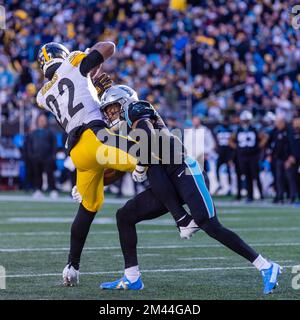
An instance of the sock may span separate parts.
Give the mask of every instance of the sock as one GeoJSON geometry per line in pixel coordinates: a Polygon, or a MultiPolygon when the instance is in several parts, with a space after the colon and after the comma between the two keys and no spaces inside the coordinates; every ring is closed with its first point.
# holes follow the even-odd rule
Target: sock
{"type": "Polygon", "coordinates": [[[139,271],[139,267],[138,265],[136,266],[130,267],[125,269],[125,275],[128,280],[132,283],[136,282],[140,276],[141,275],[139,271]]]}
{"type": "Polygon", "coordinates": [[[185,216],[176,221],[177,226],[180,227],[185,227],[191,222],[192,218],[191,219],[190,215],[186,214],[185,216]]]}
{"type": "Polygon", "coordinates": [[[269,269],[271,267],[271,263],[269,262],[264,258],[260,255],[253,261],[253,263],[252,264],[260,271],[264,269],[269,269]]]}
{"type": "Polygon", "coordinates": [[[77,270],[79,270],[80,259],[81,255],[90,227],[95,216],[97,212],[91,212],[84,208],[83,204],[80,204],[77,214],[73,222],[71,229],[70,249],[68,261],[68,264],[70,264],[77,270]]]}

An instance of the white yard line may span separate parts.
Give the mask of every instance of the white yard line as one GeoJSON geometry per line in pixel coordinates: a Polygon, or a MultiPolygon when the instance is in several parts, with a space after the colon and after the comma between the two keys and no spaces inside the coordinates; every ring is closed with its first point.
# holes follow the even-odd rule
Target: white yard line
{"type": "Polygon", "coordinates": [[[188,257],[186,258],[177,258],[177,260],[187,261],[202,260],[226,260],[230,258],[224,257],[188,257]]]}
{"type": "MultiPolygon", "coordinates": [[[[285,208],[294,209],[298,208],[299,210],[299,205],[284,205],[276,206],[270,201],[265,202],[261,202],[257,201],[249,204],[250,203],[235,201],[230,201],[216,200],[215,202],[216,206],[227,207],[231,208],[234,207],[246,207],[247,209],[262,208],[285,208]]],[[[74,203],[71,197],[65,196],[60,197],[54,200],[48,197],[45,197],[41,199],[33,199],[31,195],[0,195],[0,201],[7,202],[21,202],[44,203],[74,203]]],[[[121,199],[105,197],[105,204],[124,204],[129,198],[125,198],[121,199]]]]}
{"type": "MultiPolygon", "coordinates": [[[[60,197],[56,199],[51,199],[50,197],[46,197],[39,199],[33,199],[33,197],[29,195],[0,195],[0,201],[5,202],[22,202],[43,203],[71,203],[75,204],[71,197],[65,196],[60,197]]],[[[105,200],[106,205],[107,204],[122,204],[126,202],[127,200],[126,198],[124,199],[108,198],[108,196],[105,200]]]]}
{"type": "MultiPolygon", "coordinates": [[[[0,236],[26,236],[30,237],[31,236],[35,237],[40,236],[65,236],[63,235],[69,236],[71,232],[67,231],[56,232],[54,231],[41,231],[39,232],[0,232],[0,236]]],[[[273,227],[275,228],[270,227],[252,228],[254,227],[244,228],[235,227],[231,229],[235,231],[244,232],[250,231],[248,232],[279,232],[296,231],[300,231],[300,227],[273,227]]],[[[138,233],[143,234],[177,234],[176,229],[168,230],[138,230],[138,233]]],[[[93,231],[89,232],[89,235],[113,235],[118,233],[118,231],[111,230],[105,230],[101,231],[93,231]]]]}
{"type": "MultiPolygon", "coordinates": [[[[184,261],[190,261],[207,260],[232,260],[232,258],[230,257],[220,257],[216,256],[218,257],[191,257],[181,258],[177,258],[177,260],[184,261]]],[[[277,263],[291,263],[295,261],[290,259],[288,260],[276,260],[277,263]]],[[[144,256],[143,254],[142,256],[144,256]]]]}
{"type": "MultiPolygon", "coordinates": [[[[65,224],[65,223],[69,224],[73,222],[74,217],[49,217],[45,216],[37,217],[16,217],[4,218],[4,220],[2,215],[2,220],[0,217],[0,225],[9,224],[31,224],[36,223],[40,224],[55,223],[65,224]]],[[[243,217],[235,218],[237,217],[230,217],[222,216],[219,220],[226,222],[234,222],[257,221],[265,221],[270,222],[270,217],[263,216],[243,217]]],[[[149,225],[174,225],[174,221],[170,219],[155,219],[151,220],[143,221],[138,224],[149,225]]],[[[108,217],[99,217],[94,220],[92,224],[116,225],[116,219],[108,217]]],[[[286,216],[283,215],[279,217],[272,217],[272,221],[286,220],[286,216]]]]}
{"type": "MultiPolygon", "coordinates": [[[[51,251],[55,252],[60,251],[67,251],[70,249],[67,247],[46,247],[44,248],[0,248],[0,253],[7,253],[30,252],[45,252],[51,251]]],[[[200,248],[205,248],[224,247],[220,244],[201,244],[197,245],[167,245],[161,246],[163,245],[151,246],[138,246],[138,249],[177,249],[200,248]]],[[[270,247],[293,246],[300,246],[300,242],[284,242],[280,243],[250,243],[249,245],[256,247],[270,247]]],[[[87,251],[112,250],[120,250],[119,246],[105,246],[101,247],[89,247],[83,249],[87,251]]]]}
{"type": "MultiPolygon", "coordinates": [[[[255,270],[256,269],[252,266],[245,267],[241,266],[237,266],[239,267],[218,267],[196,268],[187,268],[165,269],[142,270],[142,273],[158,273],[181,272],[189,272],[210,271],[216,271],[239,270],[244,270],[251,269],[255,270]]],[[[61,273],[46,273],[42,274],[11,274],[13,275],[8,274],[7,273],[6,278],[28,278],[57,276],[61,276],[61,273]]],[[[82,272],[81,275],[93,275],[120,274],[124,273],[124,270],[118,271],[110,271],[88,272],[82,272]]],[[[285,265],[282,267],[287,268],[291,268],[295,266],[293,265],[285,265]]]]}

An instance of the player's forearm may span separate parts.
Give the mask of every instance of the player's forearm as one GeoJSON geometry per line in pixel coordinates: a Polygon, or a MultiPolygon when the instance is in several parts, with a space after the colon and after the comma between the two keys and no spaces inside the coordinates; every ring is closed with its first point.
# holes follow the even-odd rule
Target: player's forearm
{"type": "Polygon", "coordinates": [[[106,42],[99,42],[94,45],[90,50],[91,53],[94,49],[95,50],[101,54],[103,58],[103,62],[104,61],[108,59],[114,54],[115,50],[115,45],[113,42],[109,41],[104,41],[106,42]]]}

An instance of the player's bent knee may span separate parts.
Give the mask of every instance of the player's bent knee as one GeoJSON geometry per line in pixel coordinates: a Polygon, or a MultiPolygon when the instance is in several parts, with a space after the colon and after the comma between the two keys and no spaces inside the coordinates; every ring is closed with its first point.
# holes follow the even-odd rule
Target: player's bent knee
{"type": "Polygon", "coordinates": [[[137,222],[134,215],[134,210],[130,209],[130,207],[125,205],[125,206],[117,210],[116,215],[117,224],[119,225],[126,224],[134,224],[137,222]]]}
{"type": "Polygon", "coordinates": [[[122,208],[118,209],[116,213],[116,218],[118,226],[119,225],[126,223],[126,215],[127,211],[126,211],[123,206],[122,208]]]}

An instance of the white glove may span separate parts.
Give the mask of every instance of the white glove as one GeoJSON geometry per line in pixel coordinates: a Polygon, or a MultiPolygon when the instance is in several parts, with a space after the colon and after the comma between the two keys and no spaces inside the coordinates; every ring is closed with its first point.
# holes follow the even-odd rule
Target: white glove
{"type": "Polygon", "coordinates": [[[79,284],[79,270],[77,270],[72,266],[68,264],[64,269],[63,272],[62,277],[63,275],[63,284],[66,286],[74,286],[78,284],[79,284]]]}
{"type": "Polygon", "coordinates": [[[72,189],[71,195],[72,195],[73,200],[79,203],[83,202],[82,201],[82,197],[80,193],[78,192],[77,187],[78,186],[74,186],[72,189]]]}
{"type": "Polygon", "coordinates": [[[147,167],[142,166],[138,165],[136,165],[135,169],[132,173],[132,177],[135,182],[140,182],[140,183],[145,181],[146,179],[147,181],[147,177],[146,170],[147,172],[147,167]]]}

